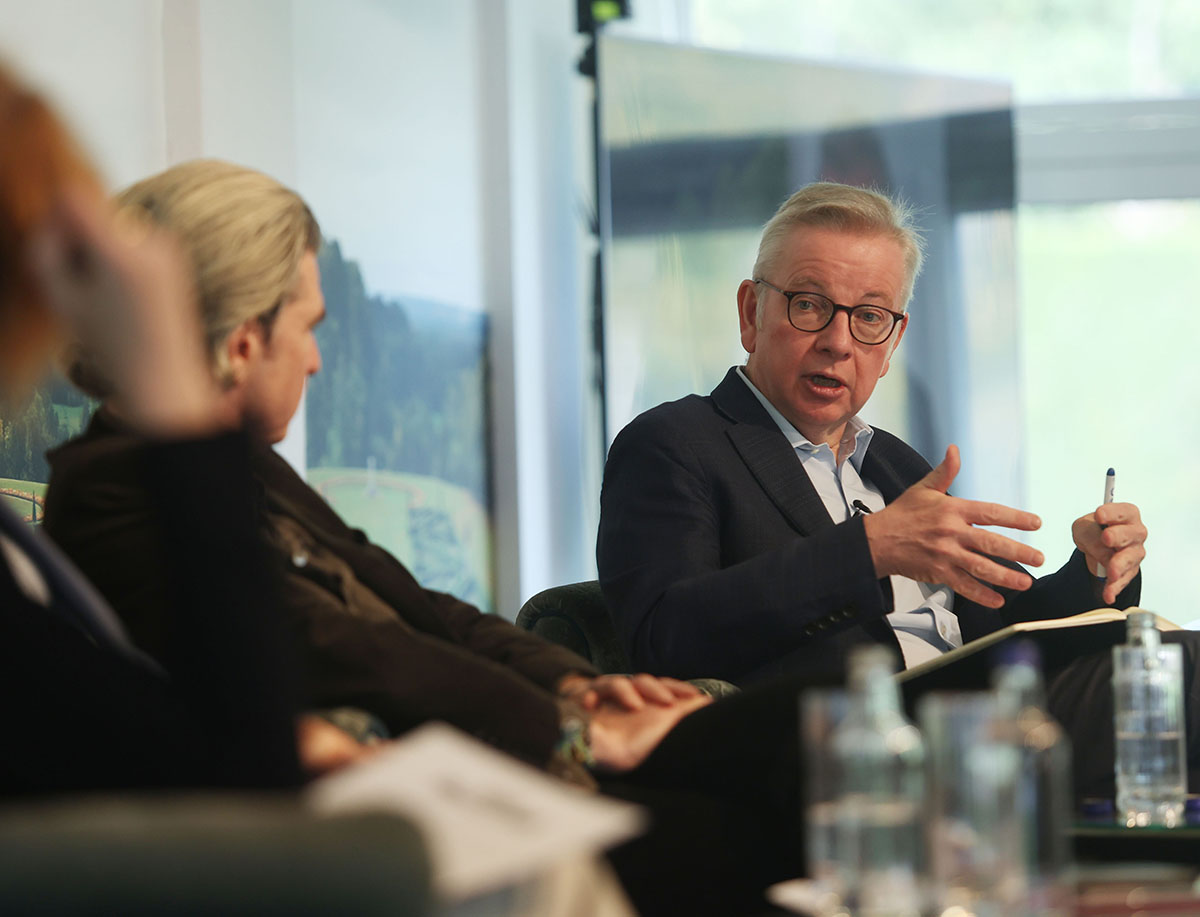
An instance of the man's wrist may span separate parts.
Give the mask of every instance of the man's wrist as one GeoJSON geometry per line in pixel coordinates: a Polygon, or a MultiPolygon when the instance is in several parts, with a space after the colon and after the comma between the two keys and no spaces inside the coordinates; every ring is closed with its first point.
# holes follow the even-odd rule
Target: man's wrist
{"type": "Polygon", "coordinates": [[[571,697],[590,687],[592,679],[584,674],[577,672],[571,672],[561,678],[555,688],[556,695],[561,698],[571,697]]]}
{"type": "Polygon", "coordinates": [[[596,764],[591,745],[590,719],[586,712],[574,705],[570,705],[563,710],[560,720],[560,739],[554,750],[554,755],[564,761],[590,769],[596,764]]]}
{"type": "Polygon", "coordinates": [[[569,699],[560,699],[558,702],[560,737],[552,749],[547,768],[550,773],[574,785],[592,790],[596,789],[597,784],[592,772],[595,760],[591,747],[590,717],[580,705],[569,699]]]}

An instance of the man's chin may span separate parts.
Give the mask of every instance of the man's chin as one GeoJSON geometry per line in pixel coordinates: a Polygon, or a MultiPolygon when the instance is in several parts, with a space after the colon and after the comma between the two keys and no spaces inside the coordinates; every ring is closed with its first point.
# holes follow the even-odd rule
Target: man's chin
{"type": "Polygon", "coordinates": [[[845,405],[831,404],[814,405],[810,403],[800,405],[792,404],[793,417],[788,418],[795,428],[813,442],[823,441],[829,432],[845,424],[851,415],[846,414],[845,405]]]}
{"type": "Polygon", "coordinates": [[[846,420],[848,407],[842,399],[807,398],[793,404],[792,409],[797,416],[804,422],[811,425],[830,425],[846,420]]]}

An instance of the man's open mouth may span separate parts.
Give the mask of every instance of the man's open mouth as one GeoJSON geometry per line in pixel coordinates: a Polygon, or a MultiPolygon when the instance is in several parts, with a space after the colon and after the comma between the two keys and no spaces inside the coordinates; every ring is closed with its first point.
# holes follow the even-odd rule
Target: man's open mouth
{"type": "Polygon", "coordinates": [[[820,374],[812,374],[808,377],[815,386],[826,388],[835,388],[840,387],[844,384],[840,380],[820,374]]]}

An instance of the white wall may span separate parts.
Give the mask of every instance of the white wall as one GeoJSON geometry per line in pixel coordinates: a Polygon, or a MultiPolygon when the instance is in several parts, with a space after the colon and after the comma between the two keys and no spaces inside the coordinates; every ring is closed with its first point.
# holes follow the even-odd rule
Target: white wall
{"type": "Polygon", "coordinates": [[[476,107],[479,79],[477,12],[475,2],[425,3],[329,3],[322,0],[296,0],[291,26],[296,58],[291,81],[296,97],[297,184],[323,223],[338,227],[338,239],[362,267],[364,275],[380,288],[482,310],[481,184],[477,153],[483,141],[476,107]]]}
{"type": "Polygon", "coordinates": [[[104,3],[80,3],[73,0],[42,0],[36,4],[19,0],[0,0],[0,57],[48,95],[76,129],[106,178],[117,187],[166,166],[162,53],[162,3],[145,0],[110,0],[104,3]]]}
{"type": "Polygon", "coordinates": [[[518,606],[506,597],[523,599],[551,585],[594,577],[594,541],[598,512],[601,448],[599,422],[584,382],[590,370],[590,319],[583,301],[589,294],[590,265],[581,212],[591,197],[590,175],[579,165],[590,157],[590,136],[579,122],[590,122],[573,69],[583,44],[574,35],[574,7],[554,0],[482,1],[483,34],[503,36],[502,42],[484,48],[483,121],[488,142],[484,170],[487,193],[489,254],[488,294],[493,320],[493,439],[496,462],[494,495],[498,529],[506,519],[516,521],[500,531],[519,531],[519,542],[497,538],[499,608],[514,616],[518,606]]]}

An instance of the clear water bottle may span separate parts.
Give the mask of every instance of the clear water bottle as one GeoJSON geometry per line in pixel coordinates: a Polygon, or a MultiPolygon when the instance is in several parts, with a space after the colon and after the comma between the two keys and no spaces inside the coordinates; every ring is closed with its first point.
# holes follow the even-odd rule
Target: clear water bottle
{"type": "Polygon", "coordinates": [[[863,647],[850,654],[846,716],[830,738],[840,775],[840,791],[837,804],[838,823],[834,833],[835,854],[845,908],[859,917],[918,917],[921,912],[922,841],[920,815],[922,805],[924,749],[919,731],[902,714],[899,690],[893,678],[894,655],[884,647],[863,647]]]}
{"type": "Polygon", "coordinates": [[[1117,815],[1130,827],[1152,825],[1173,827],[1181,823],[1186,793],[1186,773],[1182,649],[1179,645],[1163,645],[1153,613],[1134,608],[1127,616],[1127,643],[1113,648],[1114,727],[1116,747],[1115,767],[1117,815]]]}
{"type": "Polygon", "coordinates": [[[1001,715],[1011,730],[1011,738],[1018,752],[1018,771],[1015,789],[1015,805],[1020,821],[1020,863],[1024,887],[1024,915],[1052,915],[1068,912],[1071,892],[1069,829],[1072,805],[1070,740],[1046,709],[1040,655],[1035,643],[1018,640],[1003,647],[993,674],[993,685],[1001,715]]]}

